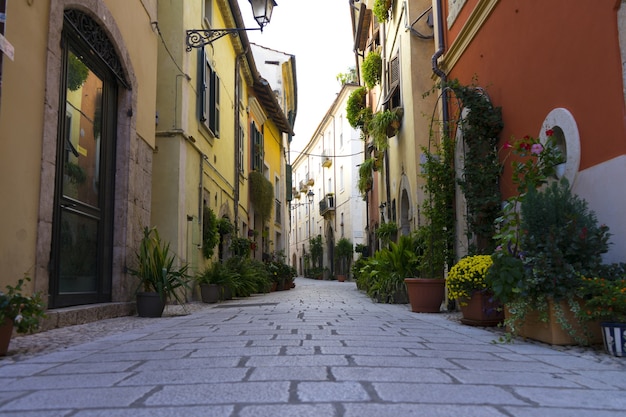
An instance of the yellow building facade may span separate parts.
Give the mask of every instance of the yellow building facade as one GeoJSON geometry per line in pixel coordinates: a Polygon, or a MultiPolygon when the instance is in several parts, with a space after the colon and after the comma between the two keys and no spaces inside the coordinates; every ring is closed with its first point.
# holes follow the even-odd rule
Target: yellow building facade
{"type": "Polygon", "coordinates": [[[157,1],[121,2],[113,0],[59,0],[55,1],[10,1],[6,3],[6,21],[4,36],[15,53],[3,56],[0,116],[0,187],[3,197],[0,202],[2,232],[0,239],[1,287],[14,283],[25,274],[32,278],[27,291],[42,291],[50,308],[47,326],[51,327],[106,316],[129,314],[135,283],[125,272],[140,237],[142,226],[149,224],[151,205],[152,157],[155,141],[156,66],[158,37],[152,24],[157,18],[157,1]],[[90,305],[81,313],[67,313],[63,306],[90,305]]]}

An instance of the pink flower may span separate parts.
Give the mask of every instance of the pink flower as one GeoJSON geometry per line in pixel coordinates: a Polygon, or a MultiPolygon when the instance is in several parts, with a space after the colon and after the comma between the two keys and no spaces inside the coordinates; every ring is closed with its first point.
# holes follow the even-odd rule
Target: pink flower
{"type": "Polygon", "coordinates": [[[535,155],[539,155],[543,150],[543,146],[539,143],[537,143],[532,145],[530,150],[531,154],[535,155]]]}
{"type": "Polygon", "coordinates": [[[510,142],[507,141],[503,146],[504,149],[511,149],[513,147],[510,142]]]}

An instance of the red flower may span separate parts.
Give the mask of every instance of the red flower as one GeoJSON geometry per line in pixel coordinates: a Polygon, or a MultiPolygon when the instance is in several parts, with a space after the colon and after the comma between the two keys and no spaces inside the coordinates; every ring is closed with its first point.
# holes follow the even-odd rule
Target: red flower
{"type": "Polygon", "coordinates": [[[527,151],[529,151],[531,147],[532,146],[528,143],[521,143],[520,146],[521,149],[527,151]]]}
{"type": "Polygon", "coordinates": [[[547,131],[545,132],[547,136],[553,136],[554,132],[553,129],[547,129],[549,130],[545,130],[547,131]]]}
{"type": "Polygon", "coordinates": [[[503,147],[505,149],[509,149],[513,147],[508,141],[506,142],[505,143],[503,147]]]}

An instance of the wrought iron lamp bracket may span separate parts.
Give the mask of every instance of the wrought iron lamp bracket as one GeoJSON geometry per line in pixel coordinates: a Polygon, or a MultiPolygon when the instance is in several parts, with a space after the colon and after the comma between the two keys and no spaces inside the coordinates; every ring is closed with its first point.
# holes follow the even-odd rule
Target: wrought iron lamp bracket
{"type": "Polygon", "coordinates": [[[202,29],[186,30],[186,51],[189,52],[194,48],[199,48],[209,44],[216,40],[229,34],[238,33],[242,31],[261,30],[263,28],[228,28],[224,29],[202,29]]]}

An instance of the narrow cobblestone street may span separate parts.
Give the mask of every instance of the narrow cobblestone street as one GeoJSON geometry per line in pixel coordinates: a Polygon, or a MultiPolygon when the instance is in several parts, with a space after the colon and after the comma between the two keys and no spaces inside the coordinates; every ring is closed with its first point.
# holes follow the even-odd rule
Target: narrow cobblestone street
{"type": "Polygon", "coordinates": [[[114,416],[290,417],[449,416],[480,417],[509,416],[622,417],[626,408],[626,359],[611,357],[596,349],[562,348],[518,340],[511,344],[496,343],[499,331],[463,326],[450,314],[413,314],[407,305],[375,304],[353,284],[297,278],[295,289],[212,305],[195,304],[188,315],[171,314],[161,319],[119,318],[13,339],[8,357],[0,359],[0,416],[70,416],[75,417],[114,416]]]}

